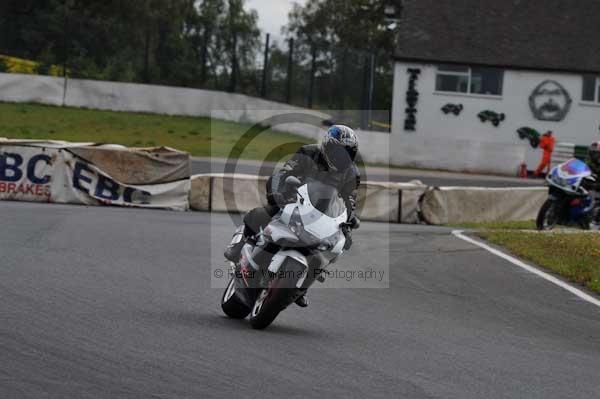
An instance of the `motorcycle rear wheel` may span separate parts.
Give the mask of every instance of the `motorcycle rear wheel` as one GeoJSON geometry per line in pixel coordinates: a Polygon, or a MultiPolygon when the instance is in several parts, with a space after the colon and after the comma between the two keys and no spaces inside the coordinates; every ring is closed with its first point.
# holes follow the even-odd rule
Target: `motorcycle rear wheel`
{"type": "Polygon", "coordinates": [[[236,295],[235,278],[231,278],[231,279],[222,297],[221,304],[222,309],[225,314],[231,318],[236,319],[244,319],[252,310],[242,302],[236,295]]]}

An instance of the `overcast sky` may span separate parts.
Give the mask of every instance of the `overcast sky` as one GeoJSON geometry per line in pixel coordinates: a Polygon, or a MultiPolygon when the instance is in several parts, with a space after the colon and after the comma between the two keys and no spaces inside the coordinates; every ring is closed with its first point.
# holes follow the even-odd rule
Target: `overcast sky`
{"type": "Polygon", "coordinates": [[[281,28],[287,24],[289,12],[292,8],[293,3],[298,3],[303,4],[307,0],[246,0],[246,9],[257,9],[259,16],[259,20],[258,24],[261,30],[265,33],[271,33],[273,37],[280,41],[281,37],[281,28]]]}

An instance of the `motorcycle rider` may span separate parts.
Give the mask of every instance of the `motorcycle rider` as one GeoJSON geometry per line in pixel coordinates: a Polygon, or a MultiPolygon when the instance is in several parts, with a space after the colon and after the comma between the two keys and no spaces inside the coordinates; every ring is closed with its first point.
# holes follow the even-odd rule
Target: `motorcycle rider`
{"type": "Polygon", "coordinates": [[[593,174],[596,179],[596,183],[590,188],[592,192],[592,196],[594,200],[594,208],[591,226],[592,230],[600,230],[600,141],[591,144],[588,150],[588,155],[586,162],[592,171],[593,174]]]}
{"type": "MultiPolygon", "coordinates": [[[[294,176],[304,182],[308,177],[336,187],[344,200],[348,213],[348,228],[343,229],[346,239],[345,250],[349,250],[352,244],[351,229],[358,227],[359,221],[354,212],[357,204],[357,190],[360,184],[360,176],[358,168],[354,162],[358,152],[358,140],[355,131],[346,125],[332,125],[319,144],[307,145],[301,147],[291,159],[286,162],[282,169],[273,175],[267,183],[267,195],[268,205],[248,212],[244,218],[244,225],[239,227],[224,254],[227,259],[233,262],[238,262],[244,244],[258,234],[262,228],[266,227],[274,216],[288,203],[295,201],[295,194],[287,191],[285,181],[288,176],[294,176]]],[[[308,306],[307,298],[303,294],[296,302],[299,306],[304,307],[308,306]]]]}

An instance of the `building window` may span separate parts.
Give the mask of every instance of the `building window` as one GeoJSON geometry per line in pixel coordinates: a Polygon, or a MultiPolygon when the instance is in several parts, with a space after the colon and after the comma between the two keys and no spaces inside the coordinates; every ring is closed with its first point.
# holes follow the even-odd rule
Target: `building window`
{"type": "Polygon", "coordinates": [[[596,102],[600,103],[600,79],[595,75],[583,75],[583,81],[582,100],[590,102],[596,102]]]}
{"type": "Polygon", "coordinates": [[[491,95],[502,95],[504,71],[493,68],[473,68],[465,66],[445,65],[439,65],[436,79],[436,91],[445,92],[453,92],[470,94],[491,95]]]}

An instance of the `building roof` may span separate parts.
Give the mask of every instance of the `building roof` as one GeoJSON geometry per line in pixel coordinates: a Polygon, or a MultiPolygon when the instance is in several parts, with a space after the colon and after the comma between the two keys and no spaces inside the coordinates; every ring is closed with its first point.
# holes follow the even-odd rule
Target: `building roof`
{"type": "Polygon", "coordinates": [[[600,72],[600,0],[404,0],[402,16],[399,25],[399,37],[395,58],[402,60],[440,63],[441,62],[484,65],[523,69],[536,69],[579,72],[600,72]]]}

